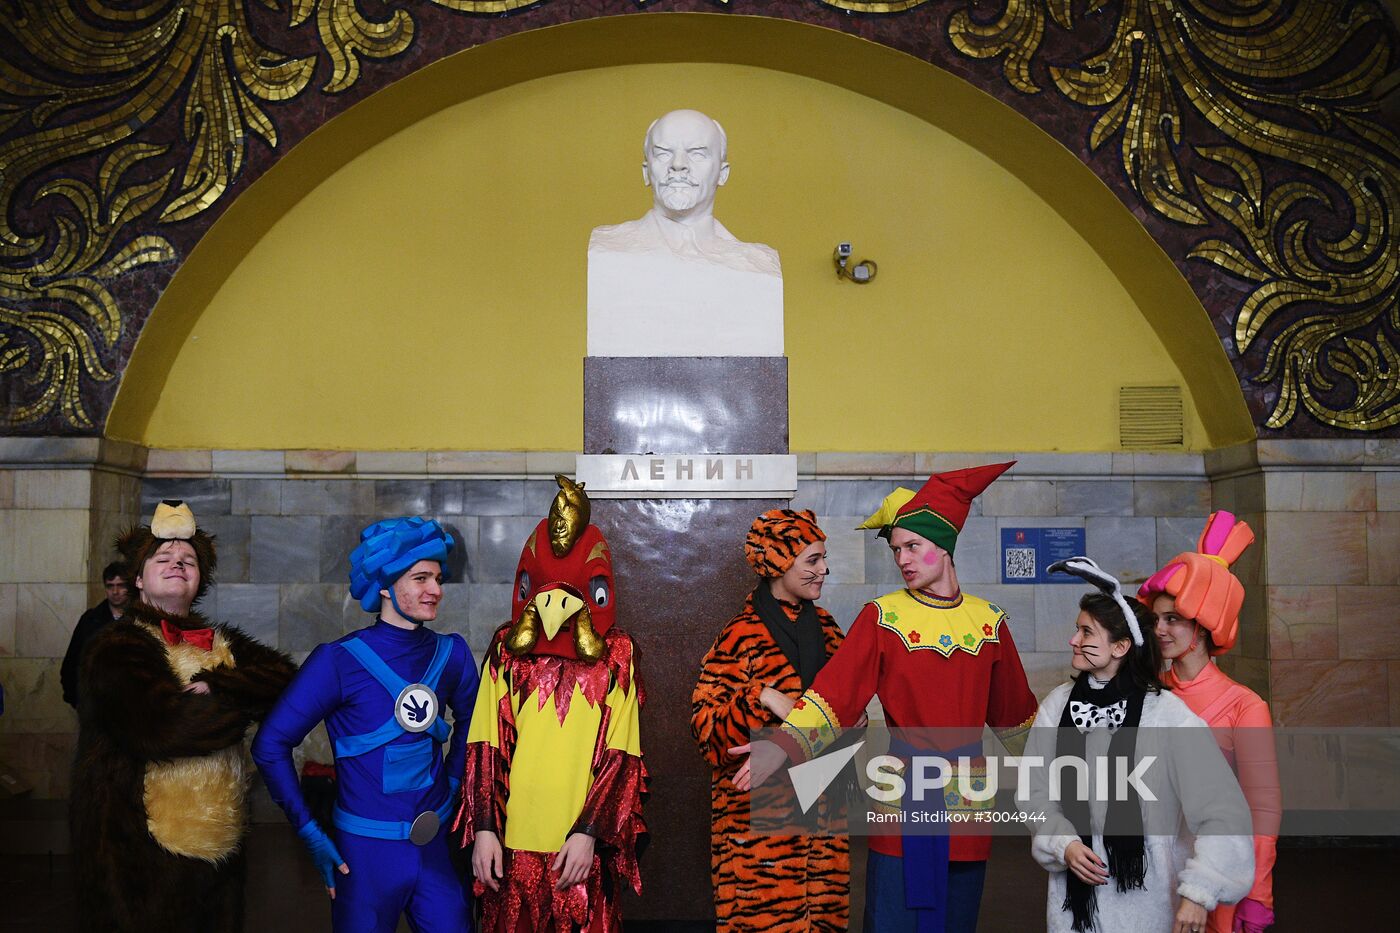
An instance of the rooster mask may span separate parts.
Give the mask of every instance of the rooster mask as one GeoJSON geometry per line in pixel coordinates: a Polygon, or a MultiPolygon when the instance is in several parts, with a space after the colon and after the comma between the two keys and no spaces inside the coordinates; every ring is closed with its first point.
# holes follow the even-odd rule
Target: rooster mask
{"type": "Polygon", "coordinates": [[[604,656],[604,637],[615,621],[613,572],[609,547],[599,528],[589,523],[590,505],[582,484],[556,474],[559,489],[548,514],[529,535],[518,562],[513,597],[513,623],[504,644],[514,655],[545,654],[595,661],[604,656]]]}

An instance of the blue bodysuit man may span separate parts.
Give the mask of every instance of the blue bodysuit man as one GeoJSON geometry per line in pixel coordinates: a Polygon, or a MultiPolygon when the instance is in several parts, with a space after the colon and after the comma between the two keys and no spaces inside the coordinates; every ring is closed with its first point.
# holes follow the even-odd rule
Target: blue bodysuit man
{"type": "Polygon", "coordinates": [[[462,636],[437,634],[422,626],[436,617],[446,559],[455,541],[437,522],[420,518],[396,518],[375,523],[362,531],[360,545],[351,553],[350,592],[366,612],[379,612],[374,624],[314,650],[257,733],[251,752],[272,794],[310,850],[332,899],[332,920],[335,933],[392,933],[403,913],[417,933],[471,931],[467,895],[451,862],[447,840],[448,816],[456,810],[467,728],[479,684],[477,666],[462,636]],[[337,798],[331,835],[314,820],[300,791],[291,751],[323,720],[335,751],[337,798]],[[450,729],[442,717],[443,706],[451,709],[458,728],[450,729]],[[445,761],[441,746],[452,733],[445,761]]]}

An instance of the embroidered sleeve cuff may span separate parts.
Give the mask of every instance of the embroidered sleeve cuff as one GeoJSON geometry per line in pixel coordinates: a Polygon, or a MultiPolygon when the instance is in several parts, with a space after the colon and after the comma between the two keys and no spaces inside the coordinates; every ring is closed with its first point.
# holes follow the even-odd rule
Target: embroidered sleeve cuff
{"type": "Polygon", "coordinates": [[[793,757],[794,762],[808,760],[828,749],[844,730],[829,703],[818,692],[809,689],[794,705],[792,710],[781,728],[781,733],[795,745],[799,754],[793,757]]]}

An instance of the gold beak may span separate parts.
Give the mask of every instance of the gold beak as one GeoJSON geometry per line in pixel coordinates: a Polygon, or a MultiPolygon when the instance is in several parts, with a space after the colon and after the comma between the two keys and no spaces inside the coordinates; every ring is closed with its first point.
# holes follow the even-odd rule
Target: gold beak
{"type": "Polygon", "coordinates": [[[573,595],[562,589],[553,589],[537,595],[532,602],[540,619],[547,639],[552,639],[559,631],[565,621],[576,613],[584,604],[581,598],[573,595]]]}

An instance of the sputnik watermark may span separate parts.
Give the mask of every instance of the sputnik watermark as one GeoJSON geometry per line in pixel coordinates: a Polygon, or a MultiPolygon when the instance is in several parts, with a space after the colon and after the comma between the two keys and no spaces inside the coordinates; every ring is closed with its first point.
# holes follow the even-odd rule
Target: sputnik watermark
{"type": "MultiPolygon", "coordinates": [[[[1030,800],[1031,771],[1048,768],[1048,799],[1057,803],[1070,798],[1103,801],[1128,799],[1130,788],[1141,801],[1154,802],[1158,799],[1144,780],[1158,757],[1149,754],[1135,761],[1125,756],[1104,756],[1093,759],[1094,780],[1089,782],[1090,762],[1074,756],[1059,756],[1047,762],[1043,756],[991,756],[981,759],[985,765],[975,767],[970,756],[959,756],[955,762],[938,755],[913,755],[906,766],[903,760],[893,755],[877,755],[865,762],[866,794],[879,803],[896,804],[908,799],[916,803],[943,799],[951,783],[962,797],[976,804],[994,800],[1000,787],[1000,774],[1003,767],[1016,772],[1016,799],[1019,804],[1030,800]],[[1082,794],[1080,788],[1092,786],[1092,795],[1082,794]]],[[[806,814],[865,743],[861,742],[788,769],[801,811],[806,814]]],[[[927,814],[929,821],[950,821],[941,817],[938,811],[927,814]]]]}

